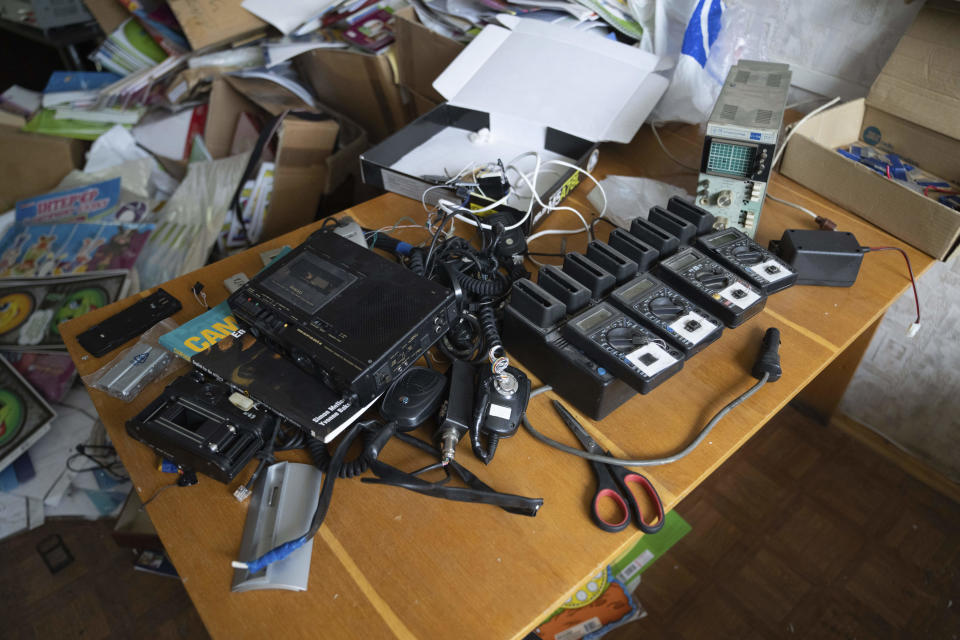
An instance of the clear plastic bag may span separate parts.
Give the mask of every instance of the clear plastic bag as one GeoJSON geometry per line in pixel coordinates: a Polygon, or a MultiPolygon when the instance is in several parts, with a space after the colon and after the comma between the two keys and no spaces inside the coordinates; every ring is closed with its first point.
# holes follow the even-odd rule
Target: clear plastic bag
{"type": "Polygon", "coordinates": [[[186,367],[186,363],[159,344],[159,337],[177,328],[178,324],[168,317],[155,325],[141,336],[137,343],[122,351],[107,364],[81,379],[87,386],[104,392],[125,402],[130,402],[151,382],[186,367]]]}

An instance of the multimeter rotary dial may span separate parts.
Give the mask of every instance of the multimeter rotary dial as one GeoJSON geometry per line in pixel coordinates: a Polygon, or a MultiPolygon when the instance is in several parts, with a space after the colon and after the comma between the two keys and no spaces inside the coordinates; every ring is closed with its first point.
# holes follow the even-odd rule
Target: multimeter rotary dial
{"type": "Polygon", "coordinates": [[[649,341],[645,333],[640,328],[620,326],[608,330],[605,337],[610,346],[621,352],[630,352],[649,341]]]}
{"type": "Polygon", "coordinates": [[[711,291],[718,291],[729,285],[729,280],[725,273],[718,269],[710,269],[698,274],[696,278],[705,288],[711,291]]]}
{"type": "Polygon", "coordinates": [[[757,249],[744,245],[733,248],[731,254],[741,262],[745,264],[751,265],[760,263],[764,258],[763,252],[757,249]]]}
{"type": "Polygon", "coordinates": [[[678,301],[674,298],[666,295],[661,295],[649,301],[649,310],[657,317],[665,321],[673,320],[681,316],[685,311],[685,305],[678,301]]]}

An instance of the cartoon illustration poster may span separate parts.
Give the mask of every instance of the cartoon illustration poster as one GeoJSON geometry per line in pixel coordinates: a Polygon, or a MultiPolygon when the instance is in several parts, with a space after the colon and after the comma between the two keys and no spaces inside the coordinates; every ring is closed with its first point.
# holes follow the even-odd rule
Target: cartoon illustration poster
{"type": "Polygon", "coordinates": [[[120,197],[121,179],[115,178],[111,180],[46,194],[17,202],[16,207],[16,222],[27,221],[41,223],[67,218],[76,222],[98,218],[108,215],[117,205],[120,197]]]}
{"type": "Polygon", "coordinates": [[[0,470],[17,457],[17,449],[36,432],[52,420],[55,414],[50,407],[23,379],[5,359],[0,358],[0,470]]]}
{"type": "Polygon", "coordinates": [[[0,241],[0,277],[37,276],[47,276],[117,269],[128,269],[132,267],[154,228],[153,224],[128,225],[87,223],[74,223],[39,225],[14,223],[0,241]]]}
{"type": "Polygon", "coordinates": [[[61,323],[111,303],[126,294],[126,271],[112,271],[85,275],[22,279],[8,279],[0,281],[0,347],[11,350],[53,348],[64,349],[58,327],[61,323]]]}

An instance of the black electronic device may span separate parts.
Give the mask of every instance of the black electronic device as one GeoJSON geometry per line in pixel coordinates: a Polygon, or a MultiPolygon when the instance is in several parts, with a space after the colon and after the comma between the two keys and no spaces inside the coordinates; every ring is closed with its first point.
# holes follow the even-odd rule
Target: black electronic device
{"type": "Polygon", "coordinates": [[[440,445],[442,462],[448,462],[454,459],[456,446],[465,434],[469,431],[474,418],[475,382],[476,366],[472,362],[457,359],[453,361],[447,373],[449,378],[448,395],[441,405],[438,415],[438,424],[435,434],[435,439],[440,445]]]}
{"type": "Polygon", "coordinates": [[[586,257],[614,276],[617,284],[624,282],[635,276],[639,270],[636,262],[606,243],[596,240],[590,242],[587,247],[586,257]]]}
{"type": "Polygon", "coordinates": [[[724,322],[727,327],[733,328],[738,326],[761,311],[766,302],[765,294],[727,268],[692,248],[688,248],[673,256],[659,263],[658,274],[662,280],[724,322]]]}
{"type": "Polygon", "coordinates": [[[160,287],[155,292],[85,331],[77,336],[78,343],[94,357],[100,357],[143,333],[160,321],[182,310],[181,302],[160,287]]]}
{"type": "Polygon", "coordinates": [[[631,223],[630,234],[648,244],[657,250],[662,258],[673,254],[680,247],[680,239],[661,227],[643,218],[637,217],[631,223]]]}
{"type": "Polygon", "coordinates": [[[163,392],[135,417],[127,421],[126,428],[129,435],[184,469],[201,473],[221,482],[229,483],[266,443],[272,435],[271,427],[277,419],[264,411],[242,410],[229,401],[234,392],[224,384],[207,379],[197,370],[175,379],[163,392]]]}
{"type": "Polygon", "coordinates": [[[797,282],[797,273],[786,263],[738,229],[732,227],[697,238],[696,245],[703,253],[728,267],[765,293],[768,296],[791,286],[797,282]]]}
{"type": "Polygon", "coordinates": [[[599,299],[606,295],[616,284],[616,280],[614,276],[580,253],[569,252],[564,258],[562,270],[567,274],[585,286],[590,292],[592,299],[599,299]]]}
{"type": "Polygon", "coordinates": [[[564,326],[562,332],[569,341],[640,393],[646,394],[682,368],[684,358],[683,354],[634,320],[624,312],[607,303],[599,303],[569,320],[564,326]]]}
{"type": "Polygon", "coordinates": [[[511,289],[510,304],[514,307],[523,315],[539,326],[545,327],[555,324],[565,316],[566,306],[561,301],[541,287],[536,285],[528,279],[524,278],[514,282],[511,289]]]}
{"type": "Polygon", "coordinates": [[[653,206],[648,213],[648,221],[667,231],[679,239],[680,245],[688,245],[693,241],[697,234],[697,229],[696,225],[677,215],[659,206],[653,206]]]}
{"type": "Polygon", "coordinates": [[[515,434],[525,413],[530,396],[531,386],[529,378],[520,370],[512,366],[498,367],[496,362],[492,365],[480,367],[476,387],[476,396],[474,406],[474,414],[470,430],[471,444],[474,453],[485,465],[492,461],[500,439],[511,437],[515,434]]]}
{"type": "Polygon", "coordinates": [[[671,288],[649,274],[642,274],[613,291],[608,297],[608,301],[629,314],[682,351],[687,358],[697,353],[720,337],[723,330],[722,322],[671,288]]]}
{"type": "Polygon", "coordinates": [[[227,299],[237,320],[271,348],[289,358],[333,389],[361,402],[370,401],[382,392],[444,334],[456,315],[455,297],[452,291],[338,235],[321,230],[311,235],[303,244],[276,260],[227,299]]]}
{"type": "Polygon", "coordinates": [[[857,279],[864,252],[854,235],[850,232],[814,230],[787,229],[779,241],[771,241],[770,246],[771,250],[792,267],[797,274],[796,284],[844,287],[851,287],[857,279]]]}
{"type": "Polygon", "coordinates": [[[632,235],[624,229],[617,228],[610,232],[608,239],[609,246],[636,262],[638,267],[638,272],[646,272],[660,257],[659,251],[647,243],[632,235]]]}
{"type": "Polygon", "coordinates": [[[402,374],[389,388],[383,397],[379,413],[386,421],[396,423],[398,432],[409,431],[414,429],[436,413],[445,396],[447,379],[445,375],[436,370],[424,367],[412,367],[402,374]]]}
{"type": "Polygon", "coordinates": [[[589,303],[592,293],[582,284],[554,265],[546,265],[538,271],[538,284],[545,291],[551,294],[565,305],[567,314],[574,314],[589,303]]]}
{"type": "Polygon", "coordinates": [[[668,201],[666,209],[695,225],[697,235],[708,233],[713,230],[717,218],[711,213],[697,206],[682,199],[677,196],[673,196],[668,201]]]}
{"type": "MultiPolygon", "coordinates": [[[[546,311],[535,311],[531,314],[525,306],[516,307],[512,293],[510,303],[504,311],[502,336],[504,348],[544,383],[551,385],[554,390],[584,414],[595,420],[601,420],[637,394],[633,389],[568,342],[560,333],[563,317],[542,325],[538,319],[550,317],[546,311]]],[[[450,424],[452,434],[459,428],[456,421],[450,418],[451,410],[443,421],[450,424]]],[[[531,283],[531,288],[537,289],[546,294],[539,286],[531,283]]],[[[453,395],[453,381],[451,387],[451,399],[453,395]]]]}

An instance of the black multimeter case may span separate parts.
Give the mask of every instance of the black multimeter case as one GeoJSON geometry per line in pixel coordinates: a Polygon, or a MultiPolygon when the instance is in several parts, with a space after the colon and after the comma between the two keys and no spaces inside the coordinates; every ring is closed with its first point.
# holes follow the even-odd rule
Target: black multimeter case
{"type": "Polygon", "coordinates": [[[697,247],[704,253],[732,270],[768,295],[786,289],[797,282],[798,275],[796,271],[782,260],[736,228],[728,228],[699,237],[696,242],[697,247]]]}
{"type": "Polygon", "coordinates": [[[692,248],[688,248],[660,262],[658,266],[658,276],[684,296],[695,302],[724,322],[727,327],[732,328],[739,326],[762,310],[766,302],[766,294],[722,265],[692,248]]]}
{"type": "Polygon", "coordinates": [[[684,357],[682,352],[670,345],[623,312],[604,302],[590,308],[568,321],[562,331],[563,336],[573,345],[583,350],[583,352],[641,394],[648,393],[682,368],[684,357]]]}
{"type": "Polygon", "coordinates": [[[719,338],[723,331],[723,323],[708,312],[649,274],[642,274],[612,291],[607,300],[639,321],[682,351],[688,359],[719,338]]]}

